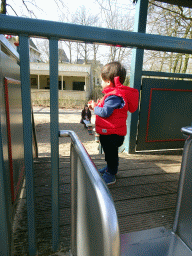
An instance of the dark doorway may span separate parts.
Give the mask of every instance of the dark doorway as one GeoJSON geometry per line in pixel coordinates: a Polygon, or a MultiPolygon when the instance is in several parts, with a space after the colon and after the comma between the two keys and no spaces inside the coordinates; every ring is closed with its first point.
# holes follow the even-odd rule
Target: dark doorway
{"type": "MultiPolygon", "coordinates": [[[[61,90],[62,88],[62,82],[60,81],[58,81],[58,89],[61,90]]],[[[65,81],[63,81],[63,90],[65,90],[65,81]]]]}
{"type": "Polygon", "coordinates": [[[84,91],[84,88],[85,82],[73,82],[73,90],[84,91]]]}

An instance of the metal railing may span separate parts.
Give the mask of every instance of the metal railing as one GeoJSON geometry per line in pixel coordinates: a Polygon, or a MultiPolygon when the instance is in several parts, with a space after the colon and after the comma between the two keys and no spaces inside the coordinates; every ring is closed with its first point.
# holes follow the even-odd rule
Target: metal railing
{"type": "Polygon", "coordinates": [[[192,127],[183,127],[182,129],[181,127],[181,132],[183,132],[183,134],[186,140],[185,141],[184,149],[182,159],[180,175],[179,186],[178,184],[179,190],[178,188],[177,202],[175,216],[173,227],[173,232],[176,233],[178,228],[179,216],[181,208],[182,197],[183,195],[184,186],[184,182],[186,178],[186,169],[190,167],[188,167],[189,163],[189,154],[192,143],[192,127]]]}
{"type": "Polygon", "coordinates": [[[76,134],[72,131],[62,131],[58,132],[60,137],[71,137],[71,150],[70,154],[71,166],[71,211],[72,215],[71,224],[71,251],[73,256],[91,256],[89,255],[96,256],[100,255],[105,256],[120,256],[120,235],[118,221],[116,212],[113,200],[107,187],[98,172],[89,155],[76,134]]]}

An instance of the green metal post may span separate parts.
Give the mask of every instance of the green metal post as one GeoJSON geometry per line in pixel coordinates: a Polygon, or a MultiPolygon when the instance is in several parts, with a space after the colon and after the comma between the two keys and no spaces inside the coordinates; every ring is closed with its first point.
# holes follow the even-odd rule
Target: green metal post
{"type": "Polygon", "coordinates": [[[30,79],[29,55],[29,39],[27,35],[22,35],[19,40],[20,44],[20,66],[21,84],[22,102],[23,124],[24,148],[24,160],[25,166],[26,188],[27,207],[28,227],[28,233],[29,251],[29,255],[32,256],[36,255],[37,248],[36,245],[35,222],[34,196],[34,186],[33,163],[32,140],[32,125],[31,118],[32,120],[31,109],[31,102],[30,79]]]}
{"type": "Polygon", "coordinates": [[[12,208],[8,205],[10,202],[11,198],[8,200],[8,188],[6,185],[5,173],[5,169],[3,157],[2,139],[1,132],[1,121],[0,123],[0,255],[3,256],[11,256],[11,243],[12,245],[11,238],[11,224],[9,208],[12,208]]]}
{"type": "MultiPolygon", "coordinates": [[[[131,75],[130,73],[130,87],[135,88],[140,92],[141,86],[142,69],[143,63],[143,59],[144,51],[145,50],[136,48],[132,50],[131,75]]],[[[129,113],[127,123],[128,126],[127,133],[125,140],[125,152],[130,153],[134,153],[136,145],[137,127],[139,115],[139,111],[138,110],[132,114],[129,113]]],[[[138,32],[145,33],[146,31],[147,16],[148,4],[148,0],[138,0],[136,6],[136,12],[135,19],[134,32],[138,32]]]]}
{"type": "Polygon", "coordinates": [[[51,158],[52,180],[52,247],[54,252],[58,250],[59,246],[59,139],[58,116],[58,40],[53,38],[49,39],[50,55],[50,122],[51,144],[51,158]]]}

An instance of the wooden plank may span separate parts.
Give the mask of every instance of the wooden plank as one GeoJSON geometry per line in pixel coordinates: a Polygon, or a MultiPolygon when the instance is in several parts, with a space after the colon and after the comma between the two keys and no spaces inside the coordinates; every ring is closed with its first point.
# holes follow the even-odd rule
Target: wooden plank
{"type": "Polygon", "coordinates": [[[181,162],[182,158],[182,154],[177,155],[171,154],[166,154],[159,152],[155,153],[148,153],[144,152],[146,153],[129,154],[124,153],[120,153],[119,156],[121,159],[125,159],[136,160],[139,162],[144,161],[155,161],[159,162],[166,161],[172,161],[173,163],[176,162],[181,162]]]}
{"type": "MultiPolygon", "coordinates": [[[[172,228],[173,219],[175,208],[177,186],[180,172],[180,158],[177,156],[165,156],[165,158],[161,156],[140,156],[124,155],[121,153],[120,165],[116,184],[109,188],[115,203],[118,216],[121,233],[125,233],[147,229],[155,227],[164,226],[168,228],[172,228]]],[[[36,159],[34,164],[35,186],[35,203],[37,234],[37,239],[38,251],[43,255],[48,255],[51,250],[51,182],[50,169],[51,165],[50,158],[44,158],[36,159]]],[[[61,202],[60,207],[60,235],[61,247],[69,251],[70,247],[70,220],[71,212],[70,208],[71,204],[70,197],[70,161],[69,157],[63,157],[60,161],[59,169],[60,177],[59,197],[61,202]]],[[[16,251],[16,255],[20,255],[28,250],[27,239],[27,231],[26,204],[21,209],[21,213],[18,215],[19,223],[17,231],[14,235],[15,242],[14,247],[16,251]]],[[[93,155],[92,158],[97,167],[101,167],[105,166],[104,155],[93,155]]],[[[25,203],[25,197],[21,200],[25,203]]]]}
{"type": "Polygon", "coordinates": [[[142,198],[128,200],[118,201],[115,202],[116,209],[118,216],[125,216],[132,215],[140,213],[144,213],[161,210],[172,208],[174,208],[176,203],[176,199],[177,195],[175,194],[169,194],[165,195],[157,196],[142,198]]]}
{"type": "Polygon", "coordinates": [[[174,181],[178,181],[179,179],[179,175],[178,173],[175,173],[171,174],[164,174],[150,175],[136,176],[132,176],[125,178],[123,178],[119,177],[119,173],[117,176],[117,182],[112,186],[110,186],[110,189],[113,189],[119,187],[123,187],[133,185],[138,185],[151,183],[160,182],[174,181]]]}
{"type": "Polygon", "coordinates": [[[119,217],[119,222],[120,230],[121,234],[143,230],[159,227],[163,226],[166,228],[171,229],[173,225],[175,210],[175,208],[173,208],[166,210],[156,211],[148,213],[145,213],[134,215],[119,217]]]}
{"type": "MultiPolygon", "coordinates": [[[[37,210],[42,209],[44,209],[44,211],[49,210],[47,209],[51,208],[51,196],[45,196],[41,197],[36,197],[35,200],[35,206],[37,210]]],[[[71,206],[70,195],[68,194],[64,194],[67,196],[61,196],[60,199],[60,208],[69,208],[71,206]]]]}
{"type": "MultiPolygon", "coordinates": [[[[39,255],[45,256],[50,255],[52,255],[51,250],[52,252],[52,228],[49,227],[41,229],[37,229],[37,246],[39,255]]],[[[27,240],[28,238],[28,234],[27,230],[19,230],[18,229],[17,234],[14,238],[13,242],[14,250],[13,255],[28,255],[28,244],[27,240]]],[[[63,250],[61,251],[66,252],[70,250],[70,234],[71,230],[70,225],[66,225],[64,226],[60,225],[60,246],[63,250]]]]}
{"type": "MultiPolygon", "coordinates": [[[[173,181],[177,181],[179,178],[180,174],[178,173],[163,173],[151,175],[135,176],[121,176],[121,172],[120,174],[117,174],[116,178],[118,179],[119,183],[119,185],[123,185],[122,182],[126,182],[126,185],[137,185],[150,183],[155,182],[160,182],[173,181]]],[[[111,188],[116,187],[116,183],[115,185],[111,188]]]]}
{"type": "MultiPolygon", "coordinates": [[[[45,215],[45,211],[42,209],[38,209],[40,210],[36,211],[36,228],[39,229],[46,227],[51,227],[51,210],[50,208],[47,212],[46,210],[46,217],[45,215]]],[[[60,214],[60,226],[70,225],[71,221],[71,209],[69,208],[63,208],[59,210],[60,214]]]]}
{"type": "MultiPolygon", "coordinates": [[[[47,163],[51,163],[51,158],[49,157],[38,157],[40,158],[35,158],[33,162],[35,163],[33,164],[40,164],[47,163]]],[[[63,162],[65,163],[70,162],[70,157],[68,156],[63,156],[59,158],[59,163],[63,163],[63,162]]]]}
{"type": "MultiPolygon", "coordinates": [[[[38,177],[36,178],[35,176],[34,180],[34,184],[35,188],[37,186],[51,186],[51,177],[49,176],[47,177],[38,177]]],[[[67,176],[61,176],[60,179],[59,183],[60,185],[63,184],[69,184],[70,182],[70,177],[69,175],[67,176]]]]}
{"type": "MultiPolygon", "coordinates": [[[[123,161],[119,163],[119,170],[122,171],[134,170],[151,169],[158,169],[163,168],[161,169],[169,171],[169,168],[174,168],[178,170],[176,171],[180,171],[181,166],[182,165],[177,163],[175,164],[160,163],[148,162],[140,162],[142,163],[134,162],[127,162],[123,161]]],[[[97,163],[99,162],[95,161],[96,166],[99,168],[101,168],[105,166],[107,164],[103,164],[103,162],[99,164],[97,163]]]]}
{"type": "MultiPolygon", "coordinates": [[[[36,209],[35,216],[36,214],[35,224],[36,222],[36,230],[40,232],[41,229],[43,228],[47,228],[51,227],[51,217],[52,219],[51,212],[51,208],[46,208],[46,212],[43,208],[39,209],[36,209]]],[[[60,209],[60,226],[70,225],[71,209],[69,208],[64,208],[60,209]]],[[[22,217],[20,219],[18,215],[17,217],[19,218],[18,221],[18,227],[17,231],[27,231],[27,216],[25,212],[23,212],[22,217]]],[[[38,235],[38,232],[37,233],[38,235]]]]}
{"type": "MultiPolygon", "coordinates": [[[[51,164],[50,162],[48,163],[44,163],[46,164],[40,163],[36,163],[34,164],[35,168],[35,170],[33,171],[38,172],[40,169],[41,171],[45,170],[49,170],[51,168],[51,164]]],[[[70,169],[70,162],[64,163],[65,162],[61,162],[60,164],[59,162],[59,168],[60,170],[64,168],[66,168],[70,169]]]]}
{"type": "Polygon", "coordinates": [[[119,170],[117,174],[117,178],[121,178],[132,177],[146,175],[144,176],[150,175],[154,175],[170,173],[178,173],[178,177],[180,173],[178,170],[180,170],[176,167],[177,168],[171,167],[171,168],[167,168],[167,172],[166,173],[163,169],[159,168],[149,168],[143,169],[127,170],[125,171],[119,170]]]}
{"type": "Polygon", "coordinates": [[[166,182],[162,183],[157,183],[142,185],[135,186],[121,187],[116,189],[112,189],[110,190],[114,201],[118,201],[121,200],[121,201],[129,199],[144,198],[154,196],[170,194],[177,193],[177,182],[174,183],[175,187],[173,189],[173,183],[171,188],[169,188],[169,186],[171,182],[166,182]]]}
{"type": "MultiPolygon", "coordinates": [[[[35,173],[34,171],[35,178],[42,177],[42,176],[44,177],[51,178],[51,173],[50,169],[37,169],[35,173]]],[[[63,168],[59,169],[59,172],[60,176],[70,176],[70,170],[67,166],[67,168],[63,168]]]]}
{"type": "MultiPolygon", "coordinates": [[[[43,185],[45,186],[36,186],[35,189],[35,196],[37,197],[41,197],[51,195],[51,187],[49,186],[43,185]]],[[[64,194],[69,194],[65,196],[68,196],[69,196],[70,192],[70,184],[60,184],[59,191],[60,196],[64,196],[66,195],[64,194]]],[[[24,193],[23,199],[27,198],[26,197],[26,193],[24,193]]]]}

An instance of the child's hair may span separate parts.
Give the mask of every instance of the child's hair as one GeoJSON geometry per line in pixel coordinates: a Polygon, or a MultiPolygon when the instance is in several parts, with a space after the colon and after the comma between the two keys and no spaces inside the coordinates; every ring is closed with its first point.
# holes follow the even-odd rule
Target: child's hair
{"type": "Polygon", "coordinates": [[[120,77],[120,81],[122,85],[123,84],[125,80],[126,76],[126,71],[124,67],[122,66],[120,62],[111,62],[107,64],[102,68],[101,72],[101,76],[104,81],[110,80],[108,81],[111,81],[114,85],[114,77],[115,77],[119,76],[120,77]]]}
{"type": "Polygon", "coordinates": [[[84,111],[87,106],[88,110],[89,112],[89,108],[87,104],[84,105],[84,111]]]}

